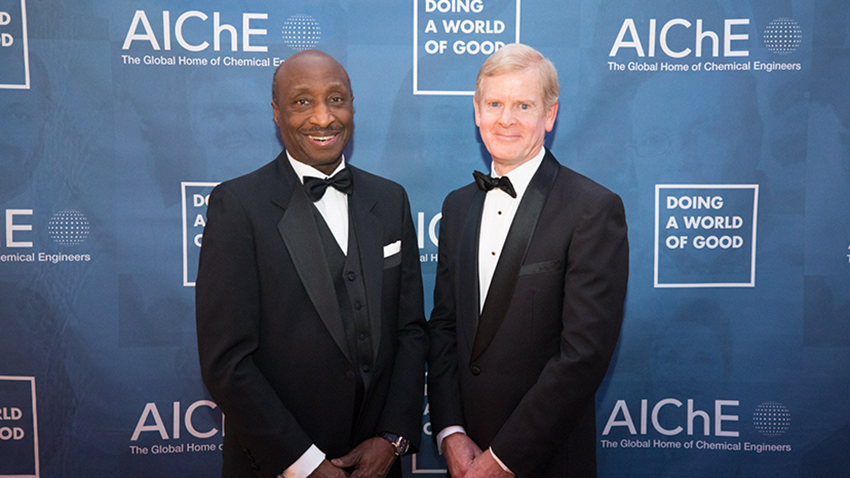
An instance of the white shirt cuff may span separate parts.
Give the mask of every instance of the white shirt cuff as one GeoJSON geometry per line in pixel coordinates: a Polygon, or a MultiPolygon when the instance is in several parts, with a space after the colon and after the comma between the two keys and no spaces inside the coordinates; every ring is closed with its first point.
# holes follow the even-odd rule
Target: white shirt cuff
{"type": "Polygon", "coordinates": [[[505,472],[513,474],[513,473],[496,455],[492,448],[490,446],[489,450],[494,459],[505,472]]]}
{"type": "Polygon", "coordinates": [[[277,478],[305,478],[318,468],[326,456],[314,443],[292,464],[277,478]]]}
{"type": "Polygon", "coordinates": [[[439,432],[436,439],[439,456],[443,454],[442,441],[448,436],[455,433],[461,433],[466,434],[464,427],[460,426],[448,426],[439,432]]]}

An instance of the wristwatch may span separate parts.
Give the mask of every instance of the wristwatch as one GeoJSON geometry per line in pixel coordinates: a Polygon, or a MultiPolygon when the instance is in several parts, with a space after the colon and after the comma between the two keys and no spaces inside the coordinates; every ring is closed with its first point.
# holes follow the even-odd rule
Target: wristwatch
{"type": "Polygon", "coordinates": [[[385,432],[378,435],[388,441],[393,446],[395,455],[400,457],[406,454],[409,448],[410,444],[409,440],[401,436],[390,433],[385,432]]]}

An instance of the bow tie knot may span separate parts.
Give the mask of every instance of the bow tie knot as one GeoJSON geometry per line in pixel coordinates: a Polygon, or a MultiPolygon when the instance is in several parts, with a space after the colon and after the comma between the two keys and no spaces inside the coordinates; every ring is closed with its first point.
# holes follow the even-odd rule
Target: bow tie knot
{"type": "Polygon", "coordinates": [[[487,192],[497,188],[502,190],[513,198],[518,197],[509,178],[505,176],[495,178],[478,171],[474,171],[473,174],[476,184],[480,190],[487,192]]]}
{"type": "Polygon", "coordinates": [[[344,168],[332,177],[326,178],[321,178],[305,176],[303,179],[305,190],[308,196],[314,202],[319,201],[324,195],[328,187],[330,186],[347,195],[351,194],[353,190],[353,177],[350,169],[344,168]]]}

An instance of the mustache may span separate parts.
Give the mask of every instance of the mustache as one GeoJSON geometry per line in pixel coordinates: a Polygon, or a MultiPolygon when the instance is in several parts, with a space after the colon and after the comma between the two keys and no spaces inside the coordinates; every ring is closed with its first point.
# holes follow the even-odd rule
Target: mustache
{"type": "Polygon", "coordinates": [[[317,127],[313,127],[302,132],[307,133],[341,133],[345,129],[343,128],[329,127],[325,128],[317,127]]]}

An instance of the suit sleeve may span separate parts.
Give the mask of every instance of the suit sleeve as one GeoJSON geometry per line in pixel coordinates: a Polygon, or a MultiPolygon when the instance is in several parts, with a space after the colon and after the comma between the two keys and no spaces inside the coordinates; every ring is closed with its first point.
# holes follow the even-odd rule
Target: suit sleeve
{"type": "Polygon", "coordinates": [[[619,337],[628,276],[628,243],[624,209],[620,198],[613,193],[608,192],[586,207],[568,248],[565,272],[560,353],[548,362],[536,383],[526,394],[491,444],[496,455],[519,477],[527,477],[537,464],[546,463],[565,442],[583,414],[605,375],[619,337]]]}
{"type": "Polygon", "coordinates": [[[196,317],[199,353],[203,380],[212,397],[225,414],[228,431],[233,428],[241,446],[261,476],[276,477],[299,458],[313,443],[284,405],[254,362],[252,356],[259,343],[259,282],[252,227],[240,201],[225,185],[219,185],[210,195],[196,284],[196,317]]]}
{"type": "Polygon", "coordinates": [[[452,193],[444,201],[439,236],[438,261],[434,294],[434,304],[429,322],[430,344],[428,363],[428,399],[430,407],[432,428],[435,437],[440,430],[452,425],[465,426],[460,393],[458,361],[456,308],[454,290],[453,266],[450,261],[454,254],[452,250],[458,243],[453,237],[452,225],[457,223],[450,209],[452,193]]]}
{"type": "Polygon", "coordinates": [[[410,206],[406,193],[402,190],[403,201],[402,224],[402,267],[399,287],[397,327],[397,335],[392,375],[389,392],[377,431],[394,433],[410,440],[413,451],[418,450],[421,439],[421,420],[425,375],[425,363],[428,347],[427,324],[424,316],[423,289],[417,239],[410,211],[410,206]]]}

